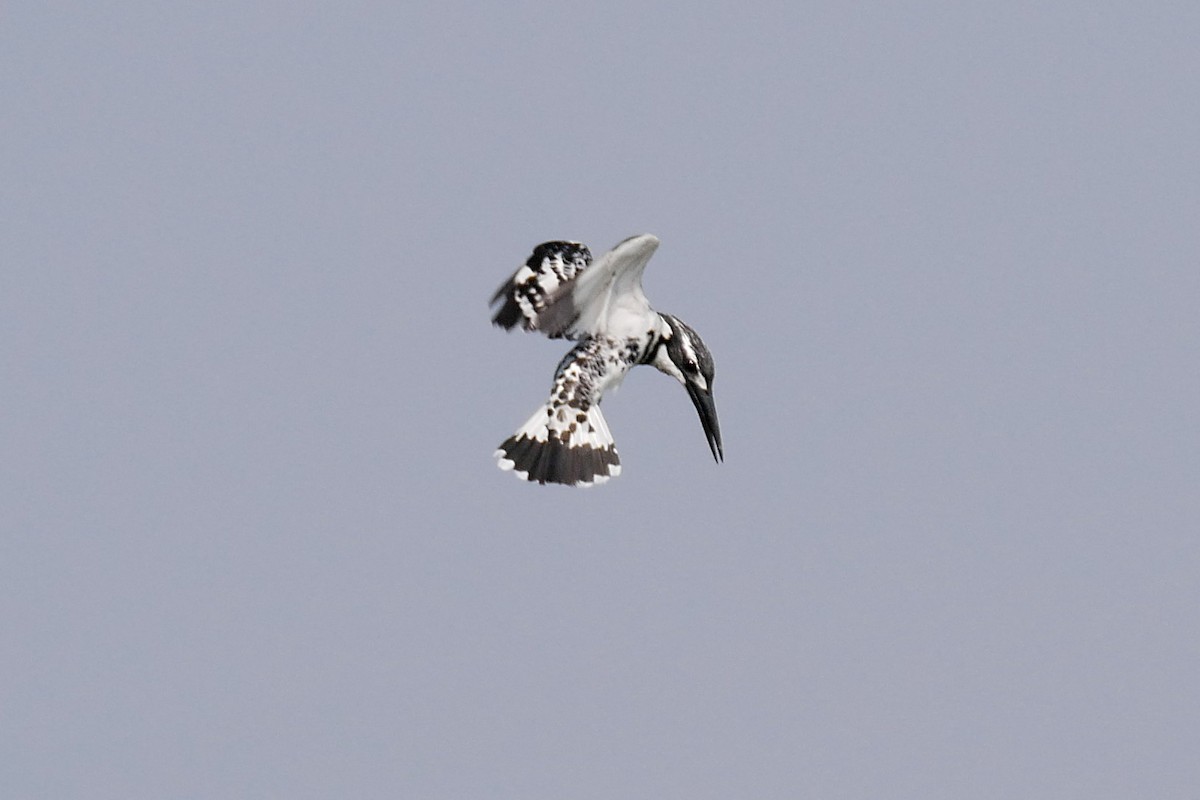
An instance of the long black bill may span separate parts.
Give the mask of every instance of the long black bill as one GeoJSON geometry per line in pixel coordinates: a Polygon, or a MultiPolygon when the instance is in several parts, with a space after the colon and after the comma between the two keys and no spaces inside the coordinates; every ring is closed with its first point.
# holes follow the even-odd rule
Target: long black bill
{"type": "Polygon", "coordinates": [[[701,389],[689,382],[686,386],[689,395],[697,411],[714,458],[718,462],[723,462],[723,454],[720,430],[714,401],[710,391],[701,389]]]}

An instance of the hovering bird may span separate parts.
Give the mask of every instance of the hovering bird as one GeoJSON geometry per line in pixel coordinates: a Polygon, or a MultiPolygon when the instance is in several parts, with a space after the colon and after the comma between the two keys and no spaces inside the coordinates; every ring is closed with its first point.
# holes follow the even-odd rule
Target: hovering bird
{"type": "Polygon", "coordinates": [[[495,294],[489,305],[501,304],[492,323],[509,331],[519,324],[527,331],[540,331],[552,339],[565,338],[579,342],[558,364],[550,397],[494,454],[500,468],[530,482],[587,486],[602,483],[620,473],[620,462],[611,433],[598,405],[607,390],[617,387],[631,368],[645,363],[678,380],[686,389],[698,413],[714,459],[723,462],[721,438],[712,391],[715,364],[699,335],[676,317],[652,310],[642,290],[642,276],[647,263],[661,242],[654,235],[644,234],[627,238],[594,262],[589,249],[579,242],[551,241],[538,245],[524,265],[495,294]]]}

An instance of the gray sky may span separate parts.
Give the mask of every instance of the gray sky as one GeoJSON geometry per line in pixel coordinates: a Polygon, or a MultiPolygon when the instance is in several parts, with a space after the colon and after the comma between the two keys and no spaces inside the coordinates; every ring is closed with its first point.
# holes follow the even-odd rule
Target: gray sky
{"type": "Polygon", "coordinates": [[[1194,798],[1200,782],[1200,428],[1200,105],[1200,11],[1191,3],[715,3],[657,8],[636,4],[338,4],[9,3],[1,18],[0,373],[5,376],[0,422],[0,794],[14,798],[1061,798],[1194,798]],[[486,299],[542,239],[579,238],[598,251],[641,231],[663,239],[645,279],[651,301],[699,329],[714,353],[727,463],[714,465],[685,392],[652,370],[636,370],[604,407],[625,463],[621,478],[593,491],[529,487],[496,470],[489,454],[544,399],[565,344],[491,329],[486,299]]]}

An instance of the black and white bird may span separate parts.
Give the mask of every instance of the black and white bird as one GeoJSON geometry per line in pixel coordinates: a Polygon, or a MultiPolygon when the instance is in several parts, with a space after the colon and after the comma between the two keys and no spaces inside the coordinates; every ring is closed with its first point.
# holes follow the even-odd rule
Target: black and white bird
{"type": "Polygon", "coordinates": [[[594,262],[589,249],[578,242],[552,241],[538,245],[524,265],[495,293],[490,305],[501,303],[492,323],[509,331],[520,323],[524,329],[579,342],[558,364],[550,397],[494,454],[500,467],[529,482],[590,486],[619,475],[620,463],[614,441],[599,406],[606,391],[617,387],[631,368],[647,363],[679,381],[686,389],[698,413],[714,459],[723,462],[721,438],[712,391],[715,366],[711,354],[696,332],[677,318],[651,309],[642,289],[642,272],[661,242],[654,235],[644,234],[625,239],[594,262]]]}

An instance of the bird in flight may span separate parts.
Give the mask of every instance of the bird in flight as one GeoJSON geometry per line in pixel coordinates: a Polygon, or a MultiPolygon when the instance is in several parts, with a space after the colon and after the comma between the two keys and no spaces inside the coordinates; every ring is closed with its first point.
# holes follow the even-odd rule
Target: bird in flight
{"type": "Polygon", "coordinates": [[[500,468],[530,482],[588,486],[604,482],[620,473],[620,462],[614,441],[599,406],[605,391],[617,387],[632,367],[647,364],[676,379],[686,389],[698,413],[714,460],[723,461],[721,437],[712,391],[714,370],[713,357],[697,333],[678,318],[652,309],[642,289],[642,273],[661,241],[650,233],[627,238],[594,262],[589,248],[577,242],[549,241],[535,247],[531,256],[495,294],[490,305],[501,304],[492,322],[507,331],[517,327],[579,342],[559,363],[549,398],[494,454],[500,468]]]}

